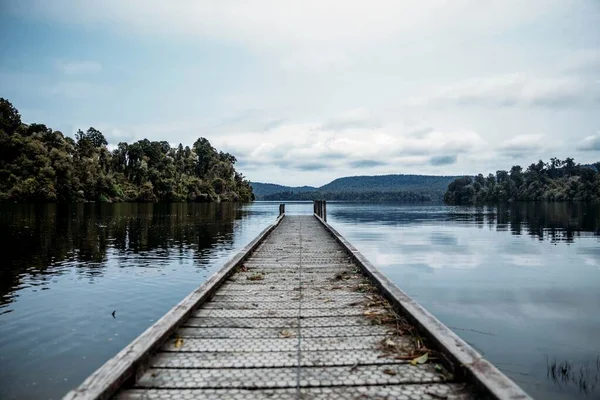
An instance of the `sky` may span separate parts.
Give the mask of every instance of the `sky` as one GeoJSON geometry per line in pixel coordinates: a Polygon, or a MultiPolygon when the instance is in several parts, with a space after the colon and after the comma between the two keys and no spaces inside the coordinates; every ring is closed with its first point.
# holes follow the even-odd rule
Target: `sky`
{"type": "Polygon", "coordinates": [[[206,137],[217,148],[237,156],[236,168],[252,181],[297,185],[322,185],[338,177],[397,173],[439,175],[489,173],[518,164],[525,167],[539,159],[574,157],[580,163],[600,161],[600,0],[452,0],[305,0],[301,1],[165,0],[0,0],[0,96],[9,99],[19,110],[25,123],[39,122],[69,135],[92,126],[102,131],[112,146],[145,138],[190,146],[198,137],[206,137]]]}

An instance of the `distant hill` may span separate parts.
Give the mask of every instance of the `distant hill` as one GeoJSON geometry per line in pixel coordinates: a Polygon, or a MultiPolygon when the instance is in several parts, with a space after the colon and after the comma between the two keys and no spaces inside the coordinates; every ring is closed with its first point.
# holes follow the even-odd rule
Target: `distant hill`
{"type": "Polygon", "coordinates": [[[265,196],[277,193],[288,192],[302,193],[303,192],[313,191],[317,189],[311,186],[291,187],[277,184],[256,182],[251,182],[250,185],[252,186],[253,192],[257,200],[262,200],[265,196]]]}
{"type": "Polygon", "coordinates": [[[295,187],[257,182],[251,183],[257,200],[310,200],[318,198],[332,200],[355,200],[366,201],[371,200],[386,201],[390,200],[409,201],[423,201],[432,200],[437,201],[441,200],[450,182],[457,178],[456,176],[444,176],[410,175],[397,174],[395,175],[363,176],[356,176],[339,178],[327,184],[317,188],[309,186],[295,187]]]}
{"type": "Polygon", "coordinates": [[[409,190],[414,191],[423,190],[440,190],[444,192],[447,190],[448,184],[457,178],[454,176],[441,176],[413,175],[396,174],[392,175],[366,176],[356,176],[339,178],[317,189],[324,192],[378,191],[393,192],[409,190]]]}

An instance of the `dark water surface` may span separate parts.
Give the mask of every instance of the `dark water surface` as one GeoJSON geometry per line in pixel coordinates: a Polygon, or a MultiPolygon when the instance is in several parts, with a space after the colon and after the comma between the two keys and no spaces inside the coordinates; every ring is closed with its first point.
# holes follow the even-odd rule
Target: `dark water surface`
{"type": "MultiPolygon", "coordinates": [[[[600,399],[600,207],[568,204],[534,204],[484,208],[426,205],[328,203],[329,222],[396,283],[538,399],[600,399]]],[[[59,398],[131,341],[202,282],[276,218],[277,203],[259,202],[247,205],[225,204],[134,204],[55,206],[0,205],[0,399],[59,398]]],[[[311,213],[311,203],[288,203],[287,213],[311,213]]]]}

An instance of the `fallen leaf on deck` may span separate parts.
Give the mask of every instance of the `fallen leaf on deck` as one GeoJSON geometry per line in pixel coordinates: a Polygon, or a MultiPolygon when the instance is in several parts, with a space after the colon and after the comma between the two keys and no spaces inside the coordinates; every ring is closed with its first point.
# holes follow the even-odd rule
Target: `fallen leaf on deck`
{"type": "Polygon", "coordinates": [[[414,358],[410,363],[413,365],[422,364],[426,363],[428,359],[428,353],[426,353],[422,355],[422,356],[414,358]]]}
{"type": "Polygon", "coordinates": [[[293,331],[289,330],[285,329],[287,330],[283,330],[280,332],[280,336],[283,338],[291,338],[296,336],[296,333],[293,331]]]}
{"type": "Polygon", "coordinates": [[[260,273],[253,273],[253,274],[247,277],[246,279],[252,281],[264,280],[264,275],[260,273]]]}
{"type": "Polygon", "coordinates": [[[426,390],[426,394],[433,397],[437,399],[448,399],[448,395],[444,393],[439,393],[431,389],[427,389],[429,390],[426,390]]]}
{"type": "Polygon", "coordinates": [[[176,339],[174,345],[175,348],[181,348],[183,346],[184,342],[185,341],[181,338],[179,337],[177,338],[176,339]]]}

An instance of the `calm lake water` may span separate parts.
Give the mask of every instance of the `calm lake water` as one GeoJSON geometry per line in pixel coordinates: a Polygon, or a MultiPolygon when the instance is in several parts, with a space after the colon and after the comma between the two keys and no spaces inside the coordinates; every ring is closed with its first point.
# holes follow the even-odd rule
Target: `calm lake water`
{"type": "MultiPolygon", "coordinates": [[[[531,204],[508,207],[454,207],[434,205],[328,203],[328,221],[397,284],[538,399],[600,399],[600,207],[569,204],[531,204]],[[568,365],[562,373],[552,373],[549,364],[568,365]]],[[[276,218],[278,203],[258,202],[251,204],[121,204],[60,206],[52,205],[0,205],[0,242],[3,250],[0,266],[0,399],[60,398],[148,327],[214,272],[276,218]]],[[[287,213],[312,213],[312,203],[287,203],[287,213]]]]}

